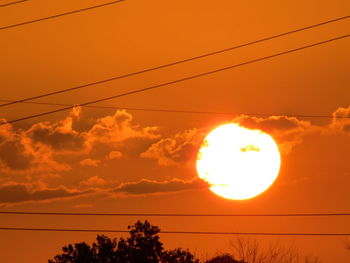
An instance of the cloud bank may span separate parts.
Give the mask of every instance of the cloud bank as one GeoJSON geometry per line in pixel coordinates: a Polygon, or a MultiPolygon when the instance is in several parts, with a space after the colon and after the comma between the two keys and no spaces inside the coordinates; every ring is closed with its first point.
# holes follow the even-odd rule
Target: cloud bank
{"type": "MultiPolygon", "coordinates": [[[[177,131],[171,136],[162,136],[159,127],[153,126],[144,126],[135,123],[131,114],[123,110],[119,110],[109,115],[94,119],[87,120],[81,113],[81,108],[76,108],[63,119],[56,121],[39,121],[27,129],[15,129],[10,125],[0,125],[0,203],[7,204],[13,204],[27,202],[39,202],[81,197],[89,193],[101,191],[112,194],[120,194],[127,196],[166,193],[207,188],[207,184],[197,179],[187,180],[171,179],[167,176],[162,177],[161,173],[170,167],[176,172],[171,176],[177,177],[176,171],[183,172],[185,167],[189,172],[183,178],[194,178],[193,169],[197,157],[197,153],[209,129],[197,128],[177,131]],[[147,176],[152,176],[155,169],[160,174],[159,181],[149,180],[147,176]],[[139,164],[144,165],[146,163],[148,168],[144,172],[143,167],[132,169],[139,164]],[[145,173],[144,179],[140,180],[136,173],[145,173]],[[153,160],[149,163],[146,159],[153,160]]],[[[339,107],[332,115],[332,120],[328,125],[316,126],[310,122],[293,117],[281,116],[256,117],[244,115],[237,116],[229,122],[238,124],[249,129],[259,129],[271,135],[276,141],[282,153],[287,155],[309,135],[317,134],[322,136],[335,135],[350,136],[350,107],[339,107]]],[[[248,148],[241,151],[250,151],[259,149],[248,148]]]]}

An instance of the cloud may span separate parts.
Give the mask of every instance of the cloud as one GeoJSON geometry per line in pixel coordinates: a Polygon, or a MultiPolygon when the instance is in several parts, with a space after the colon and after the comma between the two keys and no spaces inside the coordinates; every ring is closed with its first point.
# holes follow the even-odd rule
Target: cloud
{"type": "Polygon", "coordinates": [[[340,107],[332,114],[333,117],[332,122],[329,126],[329,131],[336,131],[334,132],[340,131],[342,132],[350,135],[350,106],[346,107],[348,108],[340,107]]]}
{"type": "Polygon", "coordinates": [[[13,129],[12,125],[4,125],[0,127],[0,168],[2,172],[12,174],[28,174],[41,172],[66,171],[70,169],[69,165],[65,163],[55,161],[54,155],[58,152],[70,152],[75,153],[79,150],[83,149],[85,141],[84,136],[72,129],[73,116],[77,116],[77,110],[73,110],[68,117],[61,121],[57,122],[40,122],[35,124],[27,130],[17,129],[13,129]]]}
{"type": "Polygon", "coordinates": [[[86,146],[86,136],[84,133],[80,133],[72,129],[73,120],[72,117],[68,117],[64,120],[56,123],[45,122],[41,122],[34,125],[26,132],[28,137],[31,139],[33,144],[39,143],[46,146],[50,147],[53,151],[70,151],[74,152],[84,150],[86,146]]]}
{"type": "MultiPolygon", "coordinates": [[[[149,147],[146,151],[141,154],[141,157],[153,159],[157,160],[160,166],[182,165],[195,162],[198,150],[208,132],[200,129],[193,129],[178,133],[172,137],[167,138],[163,138],[149,147]]],[[[302,137],[312,128],[310,122],[296,119],[298,118],[284,116],[256,117],[242,115],[235,118],[230,122],[237,123],[242,126],[251,129],[259,129],[271,135],[277,142],[281,151],[285,153],[289,152],[295,145],[302,142],[302,137]]],[[[242,149],[242,151],[253,150],[259,150],[250,148],[248,149],[242,149]]]]}
{"type": "MultiPolygon", "coordinates": [[[[144,179],[140,181],[121,184],[116,187],[120,181],[113,181],[107,180],[108,176],[101,178],[99,169],[88,169],[89,174],[84,176],[79,173],[80,166],[93,167],[104,167],[112,173],[116,171],[114,166],[119,165],[123,170],[135,161],[145,164],[145,160],[135,160],[140,157],[150,159],[162,166],[175,166],[174,172],[178,167],[194,166],[198,150],[209,130],[195,128],[175,133],[170,136],[161,137],[158,127],[139,125],[134,121],[132,115],[125,111],[117,111],[109,115],[88,120],[89,123],[85,125],[85,116],[81,115],[81,108],[76,108],[64,118],[55,122],[51,121],[39,122],[27,129],[16,129],[10,125],[4,125],[0,126],[0,198],[0,202],[16,203],[22,200],[38,201],[65,198],[82,195],[85,189],[92,189],[107,194],[111,192],[126,195],[148,194],[173,192],[191,189],[198,189],[208,187],[204,182],[198,180],[186,181],[176,179],[165,181],[155,181],[144,179]],[[27,184],[14,182],[25,182],[44,182],[51,186],[60,186],[55,188],[37,187],[27,184]],[[81,190],[73,190],[60,185],[75,185],[81,190]],[[10,190],[19,195],[10,195],[10,190]]],[[[327,126],[314,126],[309,122],[286,116],[254,117],[243,115],[234,118],[232,122],[251,129],[260,129],[270,134],[277,142],[282,152],[289,152],[298,144],[302,142],[308,134],[317,131],[320,136],[326,135],[319,131],[332,131],[335,135],[342,134],[350,134],[350,119],[342,118],[350,116],[350,107],[346,108],[339,107],[333,114],[333,121],[327,126]]],[[[241,149],[241,151],[260,151],[251,145],[241,149]]],[[[127,177],[118,174],[117,180],[127,177]]]]}
{"type": "Polygon", "coordinates": [[[74,120],[79,119],[81,114],[80,108],[75,108],[65,119],[57,122],[40,122],[34,125],[26,132],[26,136],[30,139],[33,145],[49,147],[55,154],[62,152],[67,153],[82,154],[91,152],[97,144],[102,144],[109,147],[122,147],[124,142],[134,139],[138,139],[151,140],[159,138],[157,127],[142,127],[133,123],[132,115],[123,110],[117,110],[113,115],[109,115],[96,119],[90,128],[82,131],[78,131],[73,129],[74,120]]]}
{"type": "Polygon", "coordinates": [[[80,161],[80,165],[83,166],[98,167],[101,163],[101,161],[100,160],[96,160],[88,158],[80,161]]]}
{"type": "MultiPolygon", "coordinates": [[[[4,142],[6,140],[14,140],[14,134],[12,125],[8,124],[6,125],[1,125],[0,128],[0,143],[4,142]]],[[[6,119],[0,119],[0,123],[2,123],[6,122],[6,119]]]]}
{"type": "MultiPolygon", "coordinates": [[[[96,159],[103,159],[107,152],[110,152],[109,159],[121,158],[121,148],[129,147],[137,143],[138,145],[142,143],[148,147],[153,140],[159,138],[157,127],[142,127],[133,123],[131,114],[118,110],[114,114],[105,116],[94,120],[93,123],[78,131],[73,128],[77,121],[84,122],[81,118],[81,107],[76,107],[64,119],[54,122],[48,121],[36,123],[27,130],[14,129],[12,125],[4,125],[0,126],[0,171],[5,173],[18,174],[25,174],[36,173],[39,177],[39,172],[69,171],[75,164],[71,161],[77,159],[72,155],[79,156],[83,156],[89,154],[95,158],[83,160],[80,165],[91,166],[97,166],[102,163],[96,159]]],[[[129,149],[130,152],[136,149],[129,149]]]]}
{"type": "Polygon", "coordinates": [[[22,170],[29,169],[31,166],[34,159],[34,156],[28,153],[23,145],[19,140],[15,139],[13,140],[7,140],[0,144],[0,161],[2,165],[0,165],[4,168],[7,168],[15,170],[22,170]]]}
{"type": "Polygon", "coordinates": [[[60,199],[70,198],[80,196],[90,192],[87,191],[70,190],[62,186],[56,188],[52,188],[40,187],[30,184],[16,183],[12,183],[8,183],[4,185],[0,186],[0,203],[4,204],[11,203],[17,203],[31,201],[42,201],[60,199]]]}
{"type": "Polygon", "coordinates": [[[124,155],[119,151],[111,151],[108,155],[108,159],[112,160],[114,159],[118,159],[122,157],[124,155]]]}
{"type": "Polygon", "coordinates": [[[114,115],[108,116],[101,118],[97,119],[96,124],[87,132],[88,140],[92,143],[100,143],[110,145],[117,145],[124,141],[132,139],[155,139],[159,138],[158,131],[158,127],[141,127],[132,123],[132,115],[123,110],[117,110],[114,115]]]}
{"type": "Polygon", "coordinates": [[[310,127],[310,122],[297,119],[296,117],[280,116],[258,117],[243,115],[233,118],[232,122],[237,123],[244,127],[252,129],[259,129],[267,133],[286,132],[298,130],[303,129],[310,127]]]}
{"type": "Polygon", "coordinates": [[[348,108],[340,107],[331,115],[335,118],[339,117],[344,118],[350,118],[350,106],[346,107],[348,108]]]}
{"type": "Polygon", "coordinates": [[[198,150],[205,135],[204,132],[197,129],[192,129],[182,132],[181,132],[170,138],[164,138],[153,144],[146,151],[141,154],[141,157],[153,159],[157,160],[159,165],[165,166],[172,165],[182,165],[195,160],[198,150]]]}
{"type": "Polygon", "coordinates": [[[178,179],[174,179],[169,181],[162,181],[162,182],[143,179],[137,182],[124,183],[118,186],[113,192],[118,192],[133,195],[151,194],[158,193],[165,193],[182,191],[186,190],[201,189],[207,188],[209,187],[207,183],[197,178],[193,180],[187,181],[178,179]]]}
{"type": "Polygon", "coordinates": [[[251,129],[258,129],[272,136],[276,141],[279,146],[281,152],[286,153],[290,152],[294,146],[302,142],[302,138],[309,132],[313,130],[310,122],[298,119],[294,117],[281,116],[257,117],[242,115],[233,119],[231,122],[236,123],[243,127],[251,129]]]}
{"type": "Polygon", "coordinates": [[[5,169],[22,170],[30,168],[33,157],[26,150],[21,140],[21,135],[14,132],[10,124],[0,126],[0,168],[5,169]]]}
{"type": "Polygon", "coordinates": [[[81,182],[80,184],[86,186],[96,187],[97,186],[103,186],[107,184],[107,181],[102,178],[98,176],[93,176],[86,180],[81,182]]]}
{"type": "Polygon", "coordinates": [[[81,115],[82,111],[82,107],[80,106],[75,106],[71,111],[69,115],[70,116],[74,118],[79,119],[81,115]]]}
{"type": "Polygon", "coordinates": [[[40,171],[51,171],[56,170],[61,171],[70,169],[67,165],[57,163],[51,158],[52,156],[50,152],[44,151],[40,147],[36,147],[32,144],[30,139],[27,137],[25,132],[21,130],[13,130],[12,125],[5,125],[0,127],[0,172],[14,174],[16,173],[21,174],[27,174],[40,171]]]}

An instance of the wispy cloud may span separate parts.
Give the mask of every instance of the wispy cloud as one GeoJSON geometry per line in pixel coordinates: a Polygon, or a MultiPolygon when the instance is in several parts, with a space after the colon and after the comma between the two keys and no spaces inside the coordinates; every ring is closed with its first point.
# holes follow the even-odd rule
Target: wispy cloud
{"type": "Polygon", "coordinates": [[[200,179],[196,179],[187,181],[178,179],[175,179],[167,181],[156,181],[143,179],[136,182],[125,183],[120,185],[114,189],[114,192],[118,192],[133,195],[135,195],[161,193],[177,192],[180,191],[198,189],[208,188],[208,184],[200,179]]]}
{"type": "Polygon", "coordinates": [[[58,187],[54,188],[42,187],[43,186],[37,187],[39,186],[33,184],[13,183],[12,182],[0,186],[0,203],[4,204],[11,203],[18,203],[32,201],[46,201],[51,200],[64,199],[81,196],[91,192],[92,191],[87,191],[71,190],[63,186],[58,187]]]}

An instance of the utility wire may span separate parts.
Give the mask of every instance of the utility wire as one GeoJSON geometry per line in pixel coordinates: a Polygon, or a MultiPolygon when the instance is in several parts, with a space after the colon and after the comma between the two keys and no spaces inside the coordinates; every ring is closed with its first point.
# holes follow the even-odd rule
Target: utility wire
{"type": "MultiPolygon", "coordinates": [[[[216,115],[239,116],[239,115],[256,116],[281,116],[301,118],[326,118],[331,119],[335,118],[342,119],[349,119],[350,116],[343,116],[321,115],[297,114],[275,113],[271,114],[263,113],[246,113],[228,112],[206,111],[179,110],[171,109],[161,109],[145,108],[125,107],[121,106],[93,105],[86,105],[87,108],[104,109],[124,110],[135,111],[153,112],[174,113],[195,114],[216,115]]],[[[73,104],[57,103],[43,102],[27,101],[20,103],[39,105],[59,106],[63,106],[80,107],[73,104]]],[[[5,102],[12,102],[15,100],[10,100],[0,99],[0,101],[5,102]]]]}
{"type": "Polygon", "coordinates": [[[24,2],[30,1],[28,0],[19,0],[21,1],[17,1],[4,4],[1,4],[0,7],[2,7],[18,4],[24,2]]]}
{"type": "Polygon", "coordinates": [[[36,212],[14,211],[0,211],[0,214],[15,215],[40,215],[51,216],[104,216],[137,217],[313,217],[346,216],[350,216],[350,213],[277,213],[271,214],[273,213],[267,214],[192,214],[170,213],[87,213],[65,212],[36,212]]]}
{"type": "Polygon", "coordinates": [[[129,77],[161,69],[196,60],[211,56],[230,51],[255,44],[284,36],[295,33],[307,30],[313,28],[336,22],[342,20],[350,18],[349,14],[348,16],[341,17],[326,21],[315,24],[305,27],[282,33],[250,42],[238,45],[224,49],[192,57],[163,65],[158,66],[131,73],[110,78],[95,82],[89,83],[74,87],[60,90],[39,95],[3,104],[0,104],[0,107],[5,106],[36,99],[63,93],[88,87],[108,82],[129,77]]]}
{"type": "Polygon", "coordinates": [[[163,87],[201,77],[224,71],[231,69],[236,68],[250,64],[269,59],[280,56],[299,51],[309,48],[328,43],[347,38],[350,34],[345,35],[323,41],[314,43],[309,45],[293,49],[267,56],[252,60],[237,64],[207,72],[187,77],[164,83],[148,87],[127,92],[95,100],[79,104],[75,106],[69,106],[62,108],[37,114],[31,115],[17,119],[12,120],[1,123],[0,122],[0,126],[3,125],[17,122],[30,119],[47,115],[68,110],[73,108],[77,106],[84,106],[109,100],[134,94],[141,93],[163,87]]]}
{"type": "Polygon", "coordinates": [[[117,0],[119,1],[114,1],[102,4],[89,7],[68,12],[54,15],[37,19],[33,20],[31,20],[19,23],[6,26],[0,27],[0,30],[4,30],[17,27],[34,23],[47,20],[56,18],[64,16],[78,13],[107,6],[119,3],[127,0],[117,0]]]}
{"type": "MultiPolygon", "coordinates": [[[[350,236],[350,233],[284,233],[280,232],[276,233],[272,232],[214,232],[204,231],[206,232],[200,231],[160,231],[160,234],[182,234],[205,235],[244,235],[267,236],[350,236]]],[[[130,233],[130,231],[124,230],[102,229],[69,229],[63,228],[65,229],[59,228],[61,229],[53,228],[28,228],[6,227],[0,227],[0,230],[9,231],[29,231],[62,232],[99,232],[122,233],[130,233]]]]}

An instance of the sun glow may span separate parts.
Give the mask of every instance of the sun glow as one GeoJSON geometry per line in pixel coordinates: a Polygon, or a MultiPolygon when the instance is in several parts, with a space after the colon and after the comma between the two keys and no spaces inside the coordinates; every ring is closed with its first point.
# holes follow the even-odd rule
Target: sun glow
{"type": "Polygon", "coordinates": [[[211,185],[210,190],[221,197],[238,200],[247,199],[257,196],[271,186],[277,177],[280,167],[280,154],[276,143],[271,136],[259,130],[252,130],[242,127],[237,124],[225,124],[215,129],[208,134],[204,140],[197,157],[197,171],[200,178],[206,181],[211,185]]]}

